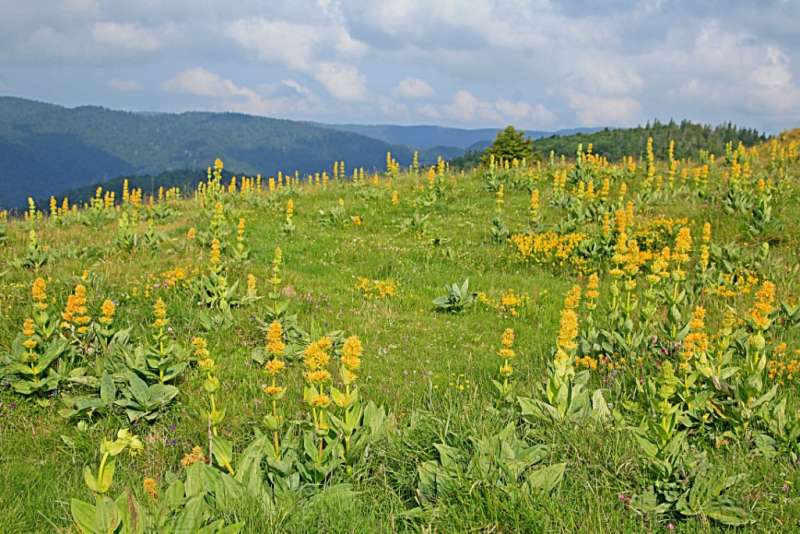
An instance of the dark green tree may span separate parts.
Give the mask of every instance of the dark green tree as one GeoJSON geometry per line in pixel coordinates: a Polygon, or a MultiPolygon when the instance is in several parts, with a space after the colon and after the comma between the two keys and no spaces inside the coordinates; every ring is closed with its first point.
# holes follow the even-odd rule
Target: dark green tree
{"type": "Polygon", "coordinates": [[[491,145],[485,151],[482,158],[482,163],[487,164],[492,154],[497,161],[506,160],[510,161],[516,159],[521,162],[524,159],[530,162],[534,158],[533,145],[533,141],[525,135],[524,131],[515,129],[513,126],[507,126],[504,130],[500,131],[491,145]]]}

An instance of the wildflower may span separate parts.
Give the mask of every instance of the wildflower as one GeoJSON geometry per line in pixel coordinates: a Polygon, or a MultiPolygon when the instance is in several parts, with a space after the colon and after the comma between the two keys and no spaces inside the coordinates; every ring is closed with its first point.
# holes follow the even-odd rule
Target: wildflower
{"type": "Polygon", "coordinates": [[[330,354],[328,352],[332,345],[332,341],[327,337],[323,337],[318,340],[311,343],[304,351],[304,364],[311,372],[327,366],[330,360],[330,354]]]}
{"type": "Polygon", "coordinates": [[[579,306],[581,298],[581,289],[579,285],[574,285],[571,289],[567,294],[564,301],[564,308],[574,310],[579,306]]]}
{"type": "Polygon", "coordinates": [[[101,316],[98,321],[105,326],[109,326],[113,322],[116,309],[116,305],[109,299],[105,299],[101,306],[101,316]]]}
{"type": "Polygon", "coordinates": [[[33,283],[31,291],[32,291],[32,298],[34,302],[34,308],[39,311],[45,311],[48,307],[46,289],[46,284],[43,278],[37,277],[33,283]]]}
{"type": "Polygon", "coordinates": [[[220,267],[221,259],[221,251],[220,249],[221,245],[219,239],[213,239],[211,246],[211,251],[209,261],[210,267],[213,272],[218,272],[220,267]]]}
{"type": "Polygon", "coordinates": [[[162,299],[158,298],[154,304],[153,309],[155,320],[153,326],[158,329],[162,329],[169,324],[169,320],[167,319],[167,315],[166,306],[162,299]]]}
{"type": "Polygon", "coordinates": [[[361,362],[361,357],[363,353],[363,348],[360,339],[356,336],[350,336],[345,341],[342,348],[342,355],[340,359],[342,364],[351,372],[355,371],[360,368],[361,362]]]}
{"type": "Polygon", "coordinates": [[[287,388],[281,386],[273,385],[263,386],[262,391],[272,399],[276,400],[280,399],[284,394],[287,388]]]}
{"type": "Polygon", "coordinates": [[[23,346],[30,351],[34,349],[38,344],[37,340],[32,337],[35,335],[35,324],[34,320],[30,318],[26,318],[23,323],[23,335],[28,338],[23,342],[23,346]]]}
{"type": "Polygon", "coordinates": [[[202,448],[198,446],[195,446],[190,453],[188,453],[182,458],[181,463],[182,467],[187,467],[195,463],[200,462],[206,462],[207,460],[204,453],[202,448]]]}
{"type": "Polygon", "coordinates": [[[775,296],[775,284],[765,280],[756,294],[755,302],[750,312],[751,319],[758,329],[763,330],[767,330],[771,323],[769,316],[774,310],[773,304],[775,296]]]}
{"type": "Polygon", "coordinates": [[[559,332],[557,340],[557,346],[565,351],[570,351],[578,347],[575,341],[578,334],[578,316],[573,309],[566,307],[561,313],[559,328],[559,332]]]}
{"type": "Polygon", "coordinates": [[[274,357],[278,357],[283,356],[286,346],[283,340],[283,332],[281,323],[278,321],[273,321],[270,325],[267,332],[267,348],[270,354],[274,357]]]}
{"type": "Polygon", "coordinates": [[[323,393],[318,393],[311,397],[310,402],[311,406],[315,408],[320,408],[325,409],[330,405],[331,401],[330,397],[323,393]]]}
{"type": "Polygon", "coordinates": [[[276,375],[284,369],[286,365],[284,361],[276,358],[274,358],[265,364],[265,370],[271,375],[276,375]]]}
{"type": "Polygon", "coordinates": [[[596,307],[596,302],[599,296],[599,278],[596,273],[592,273],[589,277],[585,293],[586,301],[586,307],[591,310],[596,307]]]}
{"type": "Polygon", "coordinates": [[[394,207],[398,205],[400,201],[399,199],[399,195],[398,191],[394,190],[391,195],[391,203],[394,207]]]}
{"type": "Polygon", "coordinates": [[[330,381],[331,377],[330,372],[324,369],[319,369],[307,372],[305,376],[307,380],[313,384],[321,384],[330,381]]]}
{"type": "Polygon", "coordinates": [[[530,206],[529,206],[531,221],[535,222],[539,219],[540,199],[540,194],[538,189],[531,190],[530,201],[530,206]]]}
{"type": "Polygon", "coordinates": [[[146,493],[153,499],[157,499],[158,493],[156,481],[152,478],[145,478],[143,481],[143,488],[146,493]]]}

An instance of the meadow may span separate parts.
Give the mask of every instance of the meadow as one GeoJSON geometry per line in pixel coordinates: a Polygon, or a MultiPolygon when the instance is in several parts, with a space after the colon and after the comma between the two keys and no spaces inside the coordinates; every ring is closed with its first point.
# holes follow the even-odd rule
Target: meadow
{"type": "Polygon", "coordinates": [[[612,162],[581,145],[573,158],[547,156],[541,161],[491,161],[472,171],[454,171],[443,161],[431,168],[402,168],[389,156],[382,172],[347,169],[343,161],[313,176],[290,175],[222,178],[223,161],[209,162],[208,181],[195,192],[100,191],[82,208],[57,198],[18,217],[0,217],[0,532],[768,532],[800,530],[800,402],[800,223],[800,135],[795,131],[750,148],[730,145],[720,155],[702,151],[691,159],[656,158],[652,141],[637,154],[612,162]]]}

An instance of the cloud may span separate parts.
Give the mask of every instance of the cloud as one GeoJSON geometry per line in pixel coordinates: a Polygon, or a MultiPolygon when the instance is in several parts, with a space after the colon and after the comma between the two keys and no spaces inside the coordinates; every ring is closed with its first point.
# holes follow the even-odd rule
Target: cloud
{"type": "Polygon", "coordinates": [[[160,48],[162,44],[160,38],[151,30],[143,28],[136,24],[130,23],[107,22],[98,22],[93,25],[92,34],[94,40],[103,45],[121,48],[126,50],[152,52],[160,48]]]}
{"type": "Polygon", "coordinates": [[[429,98],[434,95],[434,90],[428,83],[421,79],[417,78],[404,78],[398,82],[398,83],[391,91],[395,97],[412,100],[417,99],[424,99],[429,98]]]}
{"type": "Polygon", "coordinates": [[[636,99],[629,97],[604,97],[588,95],[569,89],[566,93],[569,107],[576,112],[581,124],[587,126],[626,126],[635,124],[640,118],[641,105],[636,99]]]}
{"type": "Polygon", "coordinates": [[[137,92],[143,90],[142,85],[138,82],[134,80],[114,79],[109,81],[109,86],[113,89],[117,91],[124,92],[137,92]]]}
{"type": "Polygon", "coordinates": [[[497,125],[512,122],[522,126],[540,126],[551,124],[557,116],[540,104],[535,105],[520,100],[516,101],[499,98],[494,101],[482,100],[466,90],[462,89],[454,94],[452,101],[441,108],[441,115],[465,124],[476,123],[497,125]]]}
{"type": "Polygon", "coordinates": [[[298,23],[254,17],[235,21],[228,25],[226,34],[242,48],[255,54],[257,58],[267,62],[282,64],[292,70],[310,76],[323,86],[332,97],[344,101],[363,101],[369,96],[366,87],[366,76],[354,65],[339,61],[320,59],[330,47],[344,57],[354,56],[358,57],[366,51],[366,45],[352,38],[342,26],[318,27],[303,23],[298,23]]]}
{"type": "Polygon", "coordinates": [[[198,64],[217,76],[216,86],[232,83],[224,96],[195,96],[203,103],[227,110],[234,106],[287,116],[345,122],[430,121],[464,126],[516,124],[563,127],[592,123],[624,124],[654,118],[686,118],[711,122],[729,121],[774,131],[800,122],[800,46],[795,25],[800,13],[799,1],[745,2],[693,2],[689,0],[571,0],[562,3],[549,0],[411,0],[292,0],[229,2],[214,0],[183,0],[131,2],[108,0],[68,0],[41,2],[0,1],[0,67],[6,86],[26,89],[26,96],[72,105],[91,102],[113,106],[126,84],[110,83],[138,80],[142,90],[127,92],[125,102],[136,109],[182,109],[187,99],[162,97],[159,82],[198,64]]]}
{"type": "Polygon", "coordinates": [[[323,85],[332,96],[339,100],[348,101],[361,101],[367,99],[366,76],[360,73],[358,69],[354,66],[335,62],[326,62],[315,63],[312,75],[319,83],[323,85]]]}
{"type": "Polygon", "coordinates": [[[230,111],[260,115],[284,115],[306,109],[309,104],[312,95],[300,85],[287,79],[282,85],[290,88],[301,98],[283,97],[279,96],[269,97],[253,89],[235,83],[201,67],[195,67],[180,72],[162,84],[162,88],[169,92],[193,95],[212,99],[220,110],[230,111]]]}

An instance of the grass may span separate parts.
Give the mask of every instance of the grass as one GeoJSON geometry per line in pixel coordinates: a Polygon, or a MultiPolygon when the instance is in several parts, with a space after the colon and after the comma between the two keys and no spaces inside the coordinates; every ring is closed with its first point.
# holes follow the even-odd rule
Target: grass
{"type": "MultiPolygon", "coordinates": [[[[578,277],[574,272],[522,263],[510,245],[493,242],[488,233],[496,202],[478,173],[448,177],[447,199],[428,208],[415,204],[425,181],[407,174],[374,187],[335,183],[327,187],[305,187],[295,191],[295,234],[282,233],[283,203],[249,205],[245,200],[232,200],[228,220],[233,227],[239,216],[246,218],[250,260],[235,272],[238,279],[254,273],[264,295],[275,246],[282,247],[284,262],[282,288],[302,326],[314,334],[337,330],[360,336],[365,347],[361,396],[387,406],[397,417],[399,432],[369,451],[369,457],[344,479],[354,491],[289,502],[269,515],[256,503],[242,502],[224,512],[228,519],[246,522],[245,532],[634,532],[667,530],[669,520],[632,511],[623,500],[646,485],[647,477],[638,446],[628,433],[597,424],[542,424],[526,430],[536,441],[550,446],[550,460],[568,462],[564,480],[551,494],[507,493],[489,484],[479,484],[437,506],[417,509],[417,464],[435,458],[434,442],[469,443],[469,436],[499,431],[512,417],[497,408],[492,381],[499,365],[496,350],[504,327],[516,331],[515,393],[531,397],[546,378],[564,295],[578,277]],[[530,298],[517,317],[504,316],[481,303],[463,314],[435,313],[431,300],[443,293],[443,285],[470,278],[471,288],[496,298],[509,288],[530,298]],[[354,286],[360,277],[396,280],[397,296],[382,300],[365,298],[354,286]],[[349,215],[361,215],[363,225],[322,226],[318,212],[334,207],[341,197],[349,215]],[[425,236],[400,231],[401,221],[419,211],[430,216],[425,236]],[[391,190],[399,191],[400,205],[390,203],[391,190]]],[[[119,301],[118,320],[137,329],[151,321],[151,303],[158,295],[167,302],[173,335],[185,344],[203,331],[187,287],[161,288],[162,273],[180,266],[192,277],[205,268],[207,252],[184,238],[189,228],[205,229],[209,218],[191,200],[177,203],[177,213],[157,225],[167,238],[156,248],[123,253],[114,246],[115,220],[97,228],[77,224],[37,223],[37,234],[53,259],[37,273],[45,278],[58,310],[85,270],[90,308],[95,316],[104,297],[119,301]]],[[[84,429],[58,415],[58,398],[47,408],[0,387],[0,530],[17,532],[70,531],[69,498],[90,499],[81,474],[84,465],[96,465],[98,442],[128,424],[123,414],[97,419],[84,429]]],[[[261,388],[268,378],[248,357],[264,340],[265,300],[236,311],[230,329],[205,333],[223,386],[220,396],[228,412],[220,431],[241,451],[269,409],[261,388]]],[[[202,372],[192,367],[181,382],[179,399],[154,423],[131,426],[146,444],[141,456],[119,460],[114,488],[129,486],[140,495],[143,476],[163,481],[168,472],[179,472],[181,457],[195,445],[204,444],[202,372]]],[[[765,532],[800,528],[800,479],[790,458],[755,456],[746,445],[711,450],[714,466],[728,474],[748,472],[748,482],[734,491],[756,520],[747,530],[765,532]]],[[[24,256],[28,224],[15,220],[8,225],[8,243],[0,248],[0,354],[8,350],[29,307],[30,284],[36,274],[15,266],[13,259],[24,256]]],[[[713,221],[715,242],[735,242],[742,250],[756,250],[763,240],[744,237],[740,218],[691,195],[644,208],[642,217],[667,216],[713,221]]],[[[780,293],[798,295],[796,270],[800,228],[790,215],[797,205],[796,173],[790,196],[778,200],[777,217],[785,226],[775,235],[766,274],[779,283],[780,293]]],[[[503,221],[514,230],[527,226],[528,192],[507,190],[503,221]]],[[[695,516],[677,524],[679,532],[724,531],[728,528],[695,516]]],[[[301,381],[296,372],[289,383],[289,417],[302,417],[301,381]]],[[[559,209],[547,207],[545,220],[559,220],[559,209]]]]}

